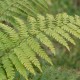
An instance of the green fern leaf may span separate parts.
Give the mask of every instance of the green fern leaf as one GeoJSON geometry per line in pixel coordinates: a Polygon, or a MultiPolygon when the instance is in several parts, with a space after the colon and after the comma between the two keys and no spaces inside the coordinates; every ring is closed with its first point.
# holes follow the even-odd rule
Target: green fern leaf
{"type": "Polygon", "coordinates": [[[30,61],[29,61],[27,57],[23,51],[24,50],[22,50],[19,48],[15,48],[14,50],[15,54],[19,57],[18,58],[21,62],[26,68],[27,69],[32,73],[35,74],[35,72],[32,66],[30,61]]]}
{"type": "Polygon", "coordinates": [[[0,80],[6,80],[6,75],[4,70],[0,67],[0,80]]]}
{"type": "Polygon", "coordinates": [[[27,43],[33,50],[34,51],[41,57],[47,61],[52,65],[52,63],[50,59],[46,54],[44,50],[43,50],[39,44],[34,38],[30,37],[27,39],[27,43]]]}
{"type": "Polygon", "coordinates": [[[15,54],[10,53],[9,57],[11,61],[12,61],[15,66],[17,70],[17,72],[18,70],[20,74],[23,75],[23,78],[24,76],[26,80],[28,80],[28,75],[26,69],[21,63],[15,54]]]}
{"type": "Polygon", "coordinates": [[[24,44],[23,42],[20,46],[21,48],[25,53],[25,54],[32,63],[37,67],[38,67],[38,69],[42,72],[39,61],[38,60],[36,57],[35,52],[32,51],[30,47],[29,49],[29,45],[28,47],[26,41],[24,44]]]}
{"type": "Polygon", "coordinates": [[[14,77],[16,70],[27,80],[28,80],[28,72],[35,74],[34,66],[37,67],[42,73],[42,71],[39,60],[38,61],[37,55],[44,59],[52,65],[53,65],[52,61],[51,60],[47,54],[47,50],[46,52],[45,49],[42,45],[43,44],[51,50],[51,54],[52,53],[56,54],[55,47],[54,43],[53,45],[54,40],[61,44],[63,46],[65,46],[70,52],[70,49],[68,43],[69,42],[70,42],[75,45],[74,37],[79,38],[80,40],[80,17],[76,15],[77,16],[70,16],[65,13],[57,14],[58,15],[47,14],[46,12],[46,16],[44,13],[44,16],[40,14],[40,11],[41,10],[43,11],[42,14],[48,9],[48,7],[45,0],[30,0],[32,1],[26,0],[0,0],[0,53],[1,51],[0,56],[1,63],[0,72],[1,70],[0,76],[0,80],[6,79],[7,80],[12,80],[14,77]],[[38,9],[40,8],[40,10],[38,9]]]}
{"type": "Polygon", "coordinates": [[[15,74],[13,66],[11,62],[7,56],[5,56],[2,58],[2,62],[3,66],[5,69],[7,76],[8,80],[12,80],[13,79],[15,74]]]}
{"type": "Polygon", "coordinates": [[[51,42],[47,37],[47,36],[41,33],[40,32],[37,36],[38,39],[51,50],[51,53],[52,51],[55,55],[55,51],[54,47],[51,42]]]}

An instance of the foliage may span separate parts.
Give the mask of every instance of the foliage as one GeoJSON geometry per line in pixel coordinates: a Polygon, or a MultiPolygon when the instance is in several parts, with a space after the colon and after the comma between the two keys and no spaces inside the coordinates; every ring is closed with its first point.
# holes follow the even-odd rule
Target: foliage
{"type": "MultiPolygon", "coordinates": [[[[80,45],[80,40],[77,40],[76,38],[76,42],[77,44],[74,48],[74,46],[70,44],[71,48],[70,46],[70,52],[69,52],[64,49],[62,51],[62,47],[58,45],[55,47],[57,47],[56,52],[56,57],[51,57],[53,58],[53,62],[54,62],[56,66],[61,66],[74,68],[78,68],[79,70],[80,66],[79,63],[80,65],[80,49],[79,51],[80,46],[79,43],[80,45]]],[[[63,12],[66,12],[70,15],[76,15],[74,14],[80,15],[80,9],[79,11],[80,7],[80,0],[47,0],[47,2],[49,6],[50,7],[49,12],[55,14],[63,12]]]]}
{"type": "MultiPolygon", "coordinates": [[[[80,58],[79,47],[75,47],[73,48],[72,46],[72,50],[69,52],[64,49],[65,50],[61,50],[61,48],[59,49],[58,47],[56,54],[56,56],[54,57],[52,57],[54,65],[57,66],[62,66],[68,68],[76,69],[79,70],[80,68],[80,63],[79,65],[80,61],[80,58]]],[[[78,45],[78,44],[77,43],[77,45],[78,45]]]]}
{"type": "Polygon", "coordinates": [[[33,77],[33,79],[31,80],[79,80],[80,77],[78,73],[77,73],[73,70],[61,69],[61,67],[56,67],[56,68],[53,66],[51,67],[47,65],[48,66],[44,66],[43,68],[44,72],[41,74],[37,73],[37,75],[33,77]]]}
{"type": "Polygon", "coordinates": [[[63,12],[66,12],[71,15],[76,15],[74,14],[80,15],[80,0],[47,0],[47,2],[50,8],[49,12],[55,14],[63,12]]]}
{"type": "MultiPolygon", "coordinates": [[[[53,65],[52,61],[46,53],[44,46],[45,46],[50,49],[51,53],[55,54],[56,56],[55,45],[51,43],[53,43],[57,41],[59,43],[65,47],[70,52],[69,43],[71,43],[74,45],[76,44],[74,40],[74,36],[75,37],[79,39],[80,39],[80,17],[76,15],[74,16],[70,16],[65,13],[55,15],[49,14],[41,15],[39,10],[38,12],[38,9],[35,9],[37,5],[40,9],[45,9],[46,12],[47,6],[45,3],[45,0],[36,0],[38,1],[30,0],[32,1],[26,0],[1,0],[0,3],[0,72],[0,80],[13,80],[14,76],[15,76],[16,70],[27,80],[28,80],[28,76],[30,72],[31,73],[35,75],[35,71],[36,71],[34,67],[37,67],[42,73],[42,71],[39,60],[38,60],[39,58],[37,57],[40,57],[44,59],[52,65],[53,65]],[[33,5],[36,4],[35,6],[33,5]]],[[[43,12],[42,14],[44,14],[43,12]]]]}

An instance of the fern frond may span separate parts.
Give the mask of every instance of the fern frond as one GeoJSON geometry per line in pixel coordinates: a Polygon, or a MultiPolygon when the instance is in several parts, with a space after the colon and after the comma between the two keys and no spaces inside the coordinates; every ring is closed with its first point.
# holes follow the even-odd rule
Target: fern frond
{"type": "Polygon", "coordinates": [[[46,1],[44,0],[39,0],[41,1],[37,0],[37,1],[32,0],[32,2],[37,5],[39,6],[37,7],[43,8],[41,9],[45,10],[44,7],[47,9],[48,9],[48,7],[46,3],[45,5],[46,1]]]}
{"type": "Polygon", "coordinates": [[[25,54],[32,63],[33,64],[37,67],[38,67],[38,69],[42,72],[39,61],[38,60],[36,57],[35,51],[34,53],[31,48],[30,49],[26,42],[24,43],[23,43],[20,45],[22,50],[26,53],[25,54]]]}
{"type": "Polygon", "coordinates": [[[22,49],[21,49],[17,47],[17,48],[14,49],[14,53],[18,56],[18,58],[21,62],[26,68],[27,69],[32,73],[35,74],[35,72],[32,66],[30,61],[28,59],[26,54],[25,56],[25,54],[22,49]]]}
{"type": "Polygon", "coordinates": [[[8,51],[10,49],[15,46],[14,42],[12,41],[11,40],[7,35],[8,34],[6,34],[1,31],[0,34],[0,47],[1,45],[0,50],[4,51],[8,51]]]}
{"type": "Polygon", "coordinates": [[[54,40],[56,41],[67,48],[69,50],[70,50],[69,47],[70,47],[68,42],[70,42],[75,45],[74,37],[76,37],[80,39],[80,17],[78,16],[70,16],[65,13],[58,14],[54,16],[50,14],[43,15],[39,14],[38,15],[38,10],[39,11],[37,7],[38,7],[44,11],[45,9],[45,12],[47,8],[48,8],[46,4],[45,5],[45,0],[36,0],[38,1],[33,0],[29,1],[30,0],[0,0],[0,52],[2,53],[0,56],[1,61],[0,74],[0,80],[6,79],[7,80],[12,80],[14,77],[16,69],[26,80],[28,80],[28,72],[35,74],[35,71],[34,66],[37,67],[42,73],[42,71],[39,60],[38,61],[37,55],[44,59],[52,65],[53,64],[51,60],[47,54],[47,52],[42,45],[43,44],[50,49],[52,53],[56,54],[55,47],[54,43],[53,45],[54,40]]]}
{"type": "MultiPolygon", "coordinates": [[[[38,24],[41,29],[40,30],[45,32],[45,34],[49,36],[54,38],[56,40],[63,45],[69,50],[68,44],[67,43],[63,37],[62,37],[57,33],[53,30],[52,30],[51,26],[54,26],[53,22],[54,18],[53,16],[53,19],[49,19],[49,22],[47,26],[47,23],[44,22],[46,22],[44,17],[39,15],[38,18],[38,24]],[[48,28],[44,26],[46,26],[50,27],[48,28]],[[43,29],[41,28],[44,27],[43,29]],[[49,25],[49,23],[50,23],[50,24],[49,25]],[[46,28],[47,28],[47,29],[46,30],[46,28]]],[[[47,17],[47,19],[48,19],[48,18],[47,17]]]]}
{"type": "Polygon", "coordinates": [[[5,72],[1,66],[0,68],[0,80],[6,80],[6,76],[5,72]]]}
{"type": "Polygon", "coordinates": [[[76,33],[78,32],[74,30],[65,25],[63,26],[65,27],[61,27],[62,29],[68,32],[76,37],[80,39],[80,34],[78,33],[76,33]]]}
{"type": "Polygon", "coordinates": [[[27,39],[28,35],[27,28],[23,20],[20,19],[16,17],[14,17],[14,18],[16,22],[17,27],[14,27],[17,29],[20,36],[20,37],[24,37],[22,38],[26,37],[27,39]]]}
{"type": "MultiPolygon", "coordinates": [[[[52,15],[47,14],[46,17],[46,18],[48,25],[49,28],[54,29],[55,32],[59,34],[63,37],[70,42],[75,45],[75,43],[71,36],[65,31],[62,29],[61,30],[61,26],[64,26],[62,21],[62,15],[63,15],[65,19],[67,15],[68,14],[64,15],[66,13],[63,14],[59,14],[55,16],[57,17],[55,17],[52,15]],[[53,26],[53,27],[52,28],[52,26],[53,26]]],[[[66,19],[65,22],[64,23],[66,23],[66,19]]],[[[64,20],[63,19],[63,21],[64,21],[64,20]]]]}
{"type": "Polygon", "coordinates": [[[17,70],[17,72],[18,70],[20,74],[24,77],[25,77],[26,80],[28,80],[28,75],[26,69],[21,63],[15,54],[11,53],[9,56],[10,59],[15,66],[15,67],[17,70]]]}
{"type": "Polygon", "coordinates": [[[80,17],[76,15],[75,15],[73,23],[72,21],[73,17],[72,16],[70,17],[69,18],[73,25],[74,24],[75,24],[79,26],[80,28],[80,21],[79,23],[80,17]]]}
{"type": "Polygon", "coordinates": [[[73,39],[69,34],[59,27],[56,27],[54,30],[62,36],[67,40],[73,44],[75,45],[75,41],[73,39]]]}
{"type": "Polygon", "coordinates": [[[54,39],[64,46],[69,50],[68,41],[75,45],[74,39],[71,36],[71,34],[76,37],[79,38],[80,38],[79,32],[78,31],[79,27],[75,24],[70,23],[69,20],[69,16],[67,20],[66,17],[65,19],[64,14],[59,14],[64,16],[62,16],[63,17],[59,17],[59,15],[54,16],[56,17],[50,17],[53,15],[48,15],[50,14],[46,15],[46,17],[42,16],[43,15],[38,15],[37,18],[31,17],[29,15],[28,19],[29,20],[24,21],[24,20],[17,17],[10,17],[12,18],[8,19],[8,23],[9,21],[13,26],[8,25],[3,23],[0,23],[0,30],[1,28],[0,37],[0,50],[5,54],[1,57],[3,58],[2,63],[3,63],[3,67],[4,67],[7,74],[7,77],[10,78],[9,76],[13,76],[7,73],[9,73],[7,69],[7,64],[11,63],[13,65],[10,65],[10,72],[11,70],[12,72],[12,68],[11,66],[13,66],[14,65],[17,70],[18,71],[19,71],[21,75],[23,75],[26,79],[26,80],[28,79],[27,75],[28,76],[26,72],[25,71],[27,70],[34,74],[35,74],[35,72],[32,64],[33,64],[37,67],[38,67],[40,71],[42,71],[40,65],[40,64],[36,56],[37,53],[41,58],[42,58],[49,62],[52,66],[52,63],[50,59],[47,55],[44,49],[42,49],[41,44],[43,44],[48,47],[51,51],[52,53],[54,52],[56,54],[55,52],[54,45],[52,45],[52,41],[51,40],[53,39],[54,41],[54,39]],[[9,55],[10,60],[7,57],[7,62],[5,65],[6,60],[6,58],[4,62],[5,55],[9,55]],[[12,52],[11,54],[13,55],[10,55],[10,53],[11,51],[12,52]],[[13,56],[15,59],[15,60],[12,58],[13,56]],[[50,36],[52,39],[49,39],[50,36]],[[12,22],[14,19],[14,23],[12,22]],[[10,62],[11,59],[12,63],[10,62]],[[20,66],[20,67],[18,66],[19,64],[20,66]],[[27,21],[27,25],[26,22],[26,21],[27,21]],[[23,73],[22,71],[23,68],[23,73]],[[7,54],[6,52],[7,50],[7,54]],[[72,26],[74,27],[71,27],[72,26]],[[12,54],[13,53],[15,54],[12,54]]]}
{"type": "Polygon", "coordinates": [[[52,44],[52,43],[48,38],[47,36],[41,33],[40,33],[36,36],[37,38],[38,39],[51,50],[51,53],[52,51],[55,55],[55,50],[53,45],[52,44]]]}
{"type": "MultiPolygon", "coordinates": [[[[35,8],[34,3],[33,5],[33,1],[23,0],[24,1],[20,0],[10,0],[6,1],[8,0],[2,0],[4,1],[0,1],[0,16],[10,15],[11,16],[15,16],[13,15],[20,17],[20,15],[24,14],[22,15],[25,16],[26,16],[26,14],[34,16],[32,15],[36,16],[36,12],[37,14],[38,12],[35,8]]],[[[39,7],[45,10],[45,9],[46,8],[41,6],[47,6],[45,5],[41,5],[43,4],[41,3],[45,1],[40,2],[41,1],[37,1],[37,3],[35,3],[36,7],[39,5],[37,5],[38,3],[41,7],[39,7]]],[[[35,0],[34,2],[36,2],[35,0]]]]}
{"type": "Polygon", "coordinates": [[[18,40],[18,36],[16,32],[11,28],[7,25],[5,25],[1,23],[0,24],[0,29],[2,29],[4,33],[6,33],[9,37],[11,40],[15,42],[15,40],[18,40]]]}
{"type": "MultiPolygon", "coordinates": [[[[71,36],[69,35],[72,34],[76,37],[79,38],[80,38],[79,33],[79,27],[74,24],[70,23],[69,18],[70,17],[69,15],[67,19],[64,15],[66,13],[61,14],[56,15],[56,17],[55,17],[51,15],[47,14],[46,17],[45,17],[41,15],[36,16],[39,18],[36,19],[32,17],[29,17],[28,22],[29,20],[30,25],[28,26],[31,26],[30,31],[32,29],[34,34],[39,34],[39,31],[41,31],[40,34],[42,32],[49,36],[53,37],[54,39],[64,46],[69,50],[69,47],[67,41],[68,41],[75,45],[75,43],[71,36]]],[[[67,17],[67,14],[66,15],[67,17]]]]}
{"type": "Polygon", "coordinates": [[[54,31],[50,29],[49,29],[45,31],[46,34],[54,39],[64,46],[69,50],[69,48],[68,44],[64,38],[54,31]]]}
{"type": "Polygon", "coordinates": [[[50,59],[46,54],[46,52],[42,49],[40,45],[34,38],[30,37],[27,39],[27,44],[32,48],[34,52],[36,52],[39,56],[47,61],[52,65],[52,63],[50,59]]]}
{"type": "Polygon", "coordinates": [[[37,23],[36,23],[36,19],[33,18],[32,17],[29,17],[28,21],[29,21],[29,25],[31,28],[29,32],[31,32],[32,35],[36,35],[36,38],[40,40],[40,42],[41,42],[45,45],[55,54],[55,49],[54,49],[54,46],[52,45],[52,43],[49,39],[44,33],[42,33],[43,28],[45,28],[42,26],[43,24],[42,20],[41,20],[42,23],[41,23],[40,25],[37,25],[37,23]],[[40,29],[38,28],[40,26],[40,29]],[[42,25],[41,24],[42,24],[42,25]],[[38,26],[38,27],[37,26],[38,26]]]}
{"type": "Polygon", "coordinates": [[[8,80],[12,80],[13,79],[15,74],[13,66],[11,62],[8,57],[9,56],[5,56],[2,58],[2,62],[3,66],[5,69],[7,76],[8,80]]]}

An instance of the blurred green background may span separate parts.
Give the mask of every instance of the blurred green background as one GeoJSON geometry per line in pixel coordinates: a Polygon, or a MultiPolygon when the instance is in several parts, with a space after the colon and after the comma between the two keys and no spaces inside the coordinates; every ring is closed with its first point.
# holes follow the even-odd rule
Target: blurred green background
{"type": "Polygon", "coordinates": [[[62,12],[66,12],[71,15],[76,15],[74,14],[80,15],[80,0],[46,0],[48,4],[50,12],[54,14],[56,14],[62,12]]]}

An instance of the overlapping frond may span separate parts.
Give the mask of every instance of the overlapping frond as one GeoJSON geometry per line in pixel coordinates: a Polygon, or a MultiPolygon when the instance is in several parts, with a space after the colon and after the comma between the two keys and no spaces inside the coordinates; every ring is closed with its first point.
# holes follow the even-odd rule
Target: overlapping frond
{"type": "MultiPolygon", "coordinates": [[[[79,29],[80,29],[79,24],[76,24],[76,16],[74,17],[72,17],[73,20],[74,18],[74,22],[71,22],[71,18],[71,16],[69,16],[65,13],[61,14],[59,14],[55,16],[48,14],[45,17],[39,14],[38,16],[37,14],[37,18],[36,18],[29,16],[27,20],[25,21],[17,17],[11,17],[14,19],[14,24],[11,26],[7,24],[2,23],[1,21],[0,26],[0,45],[0,51],[4,54],[1,57],[2,60],[1,63],[3,67],[6,72],[8,80],[12,80],[13,77],[15,73],[14,74],[15,70],[13,69],[15,69],[20,72],[20,74],[24,76],[27,80],[28,78],[28,76],[26,70],[27,70],[32,73],[35,74],[35,69],[34,71],[33,65],[34,65],[42,72],[39,61],[38,60],[36,56],[36,54],[47,61],[52,65],[52,63],[50,59],[46,53],[45,49],[43,49],[42,44],[43,44],[48,47],[51,51],[52,53],[56,54],[55,51],[55,47],[53,43],[52,43],[54,39],[59,43],[66,47],[69,50],[68,42],[70,42],[74,45],[75,45],[74,38],[72,38],[72,35],[78,38],[80,38],[80,34],[79,29]],[[10,67],[8,71],[8,66],[10,67]],[[15,67],[12,66],[14,65],[15,67]],[[65,17],[66,16],[68,17],[65,17]]],[[[12,25],[13,22],[11,21],[10,21],[12,25]]],[[[80,18],[78,18],[77,23],[79,19],[80,18]]],[[[3,71],[2,67],[1,70],[3,71]]],[[[3,78],[4,74],[2,77],[3,78]]]]}
{"type": "Polygon", "coordinates": [[[4,69],[0,66],[0,80],[6,80],[7,79],[6,76],[4,69]]]}
{"type": "Polygon", "coordinates": [[[18,17],[21,17],[22,16],[22,17],[26,17],[28,13],[28,15],[36,16],[36,13],[40,12],[38,11],[38,8],[42,9],[43,10],[49,9],[47,8],[47,5],[45,4],[46,1],[44,0],[39,1],[39,0],[36,1],[35,0],[0,0],[0,20],[2,20],[2,19],[5,20],[8,17],[8,18],[13,15],[13,16],[18,16],[18,17]],[[36,5],[34,6],[34,5],[36,5]],[[37,8],[37,7],[39,7],[37,8]],[[5,17],[5,18],[4,18],[5,17]]]}
{"type": "Polygon", "coordinates": [[[8,80],[12,80],[14,78],[14,74],[15,75],[13,66],[11,62],[7,56],[3,56],[5,57],[2,57],[2,63],[7,75],[8,80]]]}
{"type": "Polygon", "coordinates": [[[75,37],[80,39],[80,17],[78,16],[73,16],[73,17],[66,14],[67,13],[58,14],[55,16],[54,16],[50,14],[46,14],[45,16],[38,14],[37,13],[35,7],[36,9],[36,6],[40,7],[41,9],[46,8],[47,10],[47,5],[45,4],[45,0],[37,0],[35,3],[35,0],[30,0],[32,1],[26,0],[0,0],[0,72],[0,80],[13,80],[15,73],[16,69],[26,80],[28,80],[28,73],[26,72],[29,72],[35,75],[35,70],[34,66],[35,66],[42,72],[39,60],[38,59],[37,55],[48,62],[52,65],[52,64],[51,60],[47,54],[47,50],[46,52],[43,46],[43,45],[50,49],[51,53],[52,53],[56,54],[55,47],[56,46],[52,43],[55,41],[56,41],[69,50],[70,50],[68,43],[70,42],[71,43],[74,45],[76,44],[74,40],[74,36],[75,37]],[[34,17],[35,16],[37,17],[34,17]]]}

